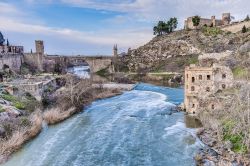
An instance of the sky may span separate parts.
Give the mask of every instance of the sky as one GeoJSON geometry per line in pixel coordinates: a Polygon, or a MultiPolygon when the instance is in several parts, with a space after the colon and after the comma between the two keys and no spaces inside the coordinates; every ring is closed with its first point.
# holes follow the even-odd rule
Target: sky
{"type": "Polygon", "coordinates": [[[78,55],[111,55],[114,43],[118,45],[119,52],[127,51],[128,48],[136,48],[146,43],[152,39],[153,35],[152,27],[160,20],[167,20],[171,17],[178,17],[178,29],[183,28],[185,18],[195,15],[209,18],[213,15],[220,19],[223,12],[230,12],[235,18],[235,20],[241,20],[245,18],[247,14],[250,14],[250,0],[0,0],[0,30],[12,45],[23,45],[26,51],[35,50],[34,40],[43,40],[45,45],[45,52],[49,54],[78,55]]]}

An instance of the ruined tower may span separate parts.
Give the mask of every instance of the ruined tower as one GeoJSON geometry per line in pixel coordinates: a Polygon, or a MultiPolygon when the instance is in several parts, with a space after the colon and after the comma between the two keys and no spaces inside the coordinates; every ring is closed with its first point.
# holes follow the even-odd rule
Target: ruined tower
{"type": "Polygon", "coordinates": [[[38,69],[39,71],[43,71],[43,63],[44,49],[44,42],[41,40],[37,40],[35,41],[36,51],[36,58],[38,69]]]}
{"type": "Polygon", "coordinates": [[[230,24],[231,20],[231,16],[230,13],[223,13],[222,16],[222,23],[223,25],[227,25],[230,24]]]}
{"type": "Polygon", "coordinates": [[[214,28],[216,25],[216,17],[215,16],[211,16],[211,24],[214,28]]]}
{"type": "Polygon", "coordinates": [[[36,40],[35,43],[36,49],[36,53],[43,54],[44,54],[44,44],[42,40],[36,40]]]}

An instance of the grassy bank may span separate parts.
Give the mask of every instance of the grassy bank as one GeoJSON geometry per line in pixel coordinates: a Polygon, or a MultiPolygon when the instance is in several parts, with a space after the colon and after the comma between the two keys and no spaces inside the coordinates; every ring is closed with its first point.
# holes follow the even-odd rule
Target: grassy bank
{"type": "Polygon", "coordinates": [[[40,133],[40,132],[42,128],[42,116],[40,111],[35,111],[29,118],[30,124],[25,127],[21,128],[17,130],[10,136],[9,137],[0,139],[0,164],[6,161],[11,154],[21,148],[23,144],[33,138],[40,133]]]}

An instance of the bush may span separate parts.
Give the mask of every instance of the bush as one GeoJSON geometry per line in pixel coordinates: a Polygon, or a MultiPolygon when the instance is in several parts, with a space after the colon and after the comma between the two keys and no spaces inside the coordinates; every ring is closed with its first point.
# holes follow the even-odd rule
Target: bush
{"type": "Polygon", "coordinates": [[[233,70],[233,74],[235,78],[247,78],[248,76],[248,70],[242,67],[235,67],[233,70]]]}
{"type": "Polygon", "coordinates": [[[109,75],[109,73],[108,68],[103,68],[105,69],[102,69],[96,72],[97,75],[104,77],[109,75]]]}
{"type": "Polygon", "coordinates": [[[0,113],[2,112],[6,112],[5,111],[1,105],[0,106],[0,113]]]}
{"type": "Polygon", "coordinates": [[[6,100],[10,102],[16,102],[17,100],[15,96],[8,94],[2,94],[1,98],[2,97],[5,101],[6,100]]]}
{"type": "Polygon", "coordinates": [[[15,102],[14,105],[17,109],[24,110],[25,108],[25,104],[21,102],[15,102]]]}
{"type": "Polygon", "coordinates": [[[215,27],[207,27],[203,26],[202,28],[202,32],[207,36],[216,36],[220,34],[222,34],[223,31],[219,28],[215,27]]]}
{"type": "Polygon", "coordinates": [[[242,33],[246,33],[248,29],[247,29],[245,25],[242,27],[242,33]]]}

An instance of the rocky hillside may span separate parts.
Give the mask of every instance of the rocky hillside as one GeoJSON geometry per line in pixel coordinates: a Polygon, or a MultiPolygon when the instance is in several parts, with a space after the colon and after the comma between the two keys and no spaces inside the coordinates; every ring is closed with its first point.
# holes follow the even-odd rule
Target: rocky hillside
{"type": "Polygon", "coordinates": [[[198,63],[198,55],[205,53],[218,53],[228,51],[226,50],[232,51],[232,55],[234,54],[238,54],[238,49],[242,46],[241,50],[248,49],[249,45],[241,46],[250,41],[250,32],[244,33],[246,34],[238,33],[236,34],[222,31],[217,28],[210,28],[208,27],[201,30],[192,30],[194,31],[183,30],[177,31],[173,33],[155,37],[148,43],[142,46],[137,49],[129,51],[127,58],[127,63],[130,71],[136,71],[140,69],[145,69],[148,71],[152,71],[156,72],[158,71],[181,72],[184,70],[184,66],[193,63],[198,63]]]}

